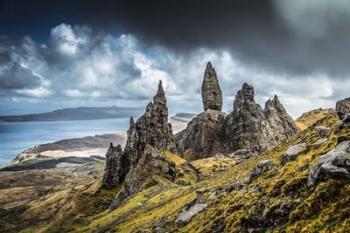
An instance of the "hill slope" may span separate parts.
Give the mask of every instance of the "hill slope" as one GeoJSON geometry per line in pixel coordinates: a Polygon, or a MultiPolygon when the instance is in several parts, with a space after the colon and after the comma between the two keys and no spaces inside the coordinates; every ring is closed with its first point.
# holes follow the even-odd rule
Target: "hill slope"
{"type": "Polygon", "coordinates": [[[99,189],[100,177],[93,183],[89,183],[65,197],[63,206],[58,206],[48,200],[59,194],[55,192],[50,192],[42,197],[40,202],[34,200],[24,205],[26,210],[20,214],[13,212],[13,208],[5,208],[7,212],[13,213],[7,216],[17,216],[10,221],[30,222],[13,227],[9,221],[7,232],[156,232],[264,232],[268,231],[279,232],[346,232],[350,225],[350,199],[348,194],[350,190],[350,183],[344,180],[336,179],[330,179],[322,182],[313,188],[307,187],[307,182],[310,164],[315,164],[321,156],[336,146],[338,141],[350,140],[350,129],[336,130],[339,123],[337,116],[333,113],[315,123],[315,126],[323,126],[331,129],[326,142],[318,146],[310,146],[321,138],[313,126],[299,133],[295,138],[264,153],[249,159],[221,157],[217,157],[194,161],[190,163],[168,152],[164,153],[167,157],[175,162],[182,181],[173,183],[166,180],[148,188],[127,201],[124,205],[111,212],[108,208],[109,204],[120,187],[108,191],[99,189]],[[286,152],[289,147],[301,143],[307,143],[307,149],[299,154],[296,160],[281,164],[281,158],[286,152]],[[270,159],[272,165],[265,172],[248,180],[257,164],[270,159]],[[38,208],[39,203],[41,208],[57,210],[56,218],[49,218],[49,213],[45,211],[33,211],[38,208]]]}

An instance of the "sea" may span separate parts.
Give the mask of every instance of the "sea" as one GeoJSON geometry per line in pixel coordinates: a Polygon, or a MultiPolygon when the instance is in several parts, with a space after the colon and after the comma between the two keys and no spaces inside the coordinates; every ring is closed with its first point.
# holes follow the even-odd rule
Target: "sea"
{"type": "Polygon", "coordinates": [[[26,122],[0,122],[0,165],[10,161],[16,157],[16,155],[24,150],[35,146],[36,145],[53,142],[58,140],[81,137],[98,135],[102,134],[119,132],[127,130],[129,125],[129,118],[122,118],[118,119],[85,120],[67,121],[48,121],[26,122]]]}

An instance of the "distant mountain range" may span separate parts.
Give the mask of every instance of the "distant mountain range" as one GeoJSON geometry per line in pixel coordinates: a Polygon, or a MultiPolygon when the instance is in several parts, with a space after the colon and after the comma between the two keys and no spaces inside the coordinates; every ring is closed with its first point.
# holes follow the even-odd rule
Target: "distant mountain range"
{"type": "Polygon", "coordinates": [[[132,116],[136,117],[142,114],[144,108],[140,107],[120,107],[112,106],[110,107],[85,107],[69,108],[65,108],[57,110],[50,112],[35,114],[18,115],[0,116],[0,121],[12,122],[35,121],[50,121],[73,120],[82,120],[103,119],[124,118],[132,116]]]}

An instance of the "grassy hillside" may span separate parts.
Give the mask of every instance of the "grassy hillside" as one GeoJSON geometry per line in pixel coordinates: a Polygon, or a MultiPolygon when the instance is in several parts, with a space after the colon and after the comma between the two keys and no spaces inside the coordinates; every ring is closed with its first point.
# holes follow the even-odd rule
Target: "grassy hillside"
{"type": "MultiPolygon", "coordinates": [[[[314,188],[308,188],[306,184],[310,164],[315,164],[319,157],[336,146],[338,140],[350,139],[350,129],[337,130],[338,118],[333,112],[315,123],[332,129],[326,144],[319,147],[310,147],[295,160],[282,165],[278,162],[289,146],[304,142],[309,146],[320,138],[317,133],[312,127],[301,132],[293,139],[276,147],[272,150],[247,160],[242,160],[226,158],[211,158],[194,161],[190,163],[175,155],[165,151],[166,156],[175,162],[180,175],[174,183],[164,182],[143,191],[117,209],[112,211],[108,209],[108,204],[115,195],[119,188],[107,191],[99,189],[99,178],[94,182],[77,186],[71,194],[54,192],[44,195],[40,201],[36,200],[30,202],[25,205],[27,209],[17,215],[16,219],[20,224],[25,219],[30,219],[31,224],[24,227],[17,226],[17,232],[151,232],[347,232],[350,227],[350,183],[342,180],[329,180],[321,183],[314,188]],[[185,206],[199,197],[209,205],[203,211],[194,216],[187,225],[181,225],[175,222],[185,206]],[[252,169],[262,160],[271,160],[275,165],[272,169],[265,172],[256,179],[242,187],[235,185],[247,180],[252,169]],[[50,209],[55,210],[56,216],[49,218],[48,211],[34,212],[39,209],[44,210],[50,209]],[[65,198],[54,205],[55,194],[65,198]]],[[[12,207],[1,210],[9,212],[14,211],[12,207]]],[[[15,228],[8,227],[6,232],[11,232],[15,228]]]]}
{"type": "Polygon", "coordinates": [[[299,117],[295,120],[295,122],[297,126],[300,130],[304,130],[323,118],[334,111],[333,109],[321,109],[322,108],[318,109],[312,110],[311,111],[304,113],[299,117]]]}

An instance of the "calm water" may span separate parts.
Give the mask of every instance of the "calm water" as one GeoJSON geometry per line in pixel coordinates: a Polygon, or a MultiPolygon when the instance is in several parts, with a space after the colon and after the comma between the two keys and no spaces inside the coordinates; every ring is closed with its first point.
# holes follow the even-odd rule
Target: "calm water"
{"type": "Polygon", "coordinates": [[[18,122],[16,123],[0,122],[0,164],[13,159],[20,152],[35,145],[52,142],[63,139],[79,137],[90,136],[127,130],[129,123],[129,118],[123,118],[121,119],[89,120],[79,121],[66,121],[44,122],[18,122]]]}

